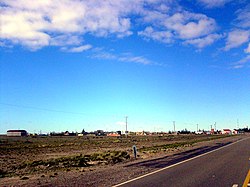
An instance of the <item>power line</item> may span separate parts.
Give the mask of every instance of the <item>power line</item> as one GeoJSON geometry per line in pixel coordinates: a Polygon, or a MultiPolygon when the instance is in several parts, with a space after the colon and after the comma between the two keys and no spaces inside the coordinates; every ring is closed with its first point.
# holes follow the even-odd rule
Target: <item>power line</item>
{"type": "MultiPolygon", "coordinates": [[[[22,108],[34,110],[44,111],[48,112],[63,113],[67,114],[82,115],[86,115],[84,116],[91,115],[97,115],[95,114],[90,114],[78,112],[74,112],[61,110],[57,110],[45,108],[35,107],[33,106],[19,105],[7,103],[4,103],[0,102],[0,105],[3,105],[11,107],[22,108]]],[[[105,115],[106,116],[116,116],[114,115],[105,115]]],[[[103,115],[101,115],[101,116],[105,116],[103,115]]]]}
{"type": "Polygon", "coordinates": [[[65,113],[72,114],[87,115],[86,113],[74,112],[67,111],[57,110],[45,108],[42,108],[30,106],[20,105],[5,103],[0,103],[2,105],[14,107],[20,108],[24,108],[28,109],[37,110],[50,112],[65,113]]]}

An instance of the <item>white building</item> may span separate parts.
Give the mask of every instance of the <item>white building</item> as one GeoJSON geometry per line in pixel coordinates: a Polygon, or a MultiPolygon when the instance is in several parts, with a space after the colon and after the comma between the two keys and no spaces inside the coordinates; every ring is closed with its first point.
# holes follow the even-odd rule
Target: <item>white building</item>
{"type": "Polygon", "coordinates": [[[23,136],[27,136],[28,134],[26,130],[8,130],[7,132],[7,136],[15,136],[19,137],[23,136]]]}
{"type": "Polygon", "coordinates": [[[233,132],[229,129],[224,129],[220,132],[223,134],[227,134],[231,135],[232,133],[233,132]]]}

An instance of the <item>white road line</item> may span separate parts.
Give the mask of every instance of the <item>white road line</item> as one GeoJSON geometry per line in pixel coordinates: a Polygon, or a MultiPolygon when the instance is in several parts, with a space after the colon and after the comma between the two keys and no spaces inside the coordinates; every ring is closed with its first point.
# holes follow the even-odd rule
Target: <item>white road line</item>
{"type": "Polygon", "coordinates": [[[122,186],[123,185],[131,182],[145,177],[159,172],[176,166],[181,164],[195,159],[206,155],[222,149],[230,146],[240,142],[244,140],[249,139],[250,137],[246,138],[245,138],[232,143],[219,148],[203,154],[188,159],[177,163],[160,169],[152,172],[135,178],[124,182],[113,186],[114,187],[122,186]]]}

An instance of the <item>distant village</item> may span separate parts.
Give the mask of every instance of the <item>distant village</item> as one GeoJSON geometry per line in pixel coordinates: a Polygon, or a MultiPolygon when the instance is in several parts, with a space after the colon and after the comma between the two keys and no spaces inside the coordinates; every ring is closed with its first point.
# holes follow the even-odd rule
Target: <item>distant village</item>
{"type": "Polygon", "coordinates": [[[234,129],[232,130],[228,129],[216,130],[212,129],[209,131],[202,130],[194,131],[193,132],[186,129],[179,131],[159,132],[139,131],[141,132],[123,131],[115,131],[109,132],[102,130],[98,130],[91,132],[87,132],[83,129],[81,133],[75,132],[71,132],[67,131],[63,132],[51,132],[46,134],[40,133],[29,133],[25,130],[8,130],[7,132],[7,136],[11,137],[15,137],[36,136],[77,136],[81,137],[86,136],[108,136],[112,137],[129,136],[151,136],[156,135],[161,136],[168,135],[191,134],[195,134],[199,135],[202,134],[209,135],[222,134],[233,135],[246,133],[250,133],[250,129],[248,128],[244,128],[240,129],[234,129]]]}

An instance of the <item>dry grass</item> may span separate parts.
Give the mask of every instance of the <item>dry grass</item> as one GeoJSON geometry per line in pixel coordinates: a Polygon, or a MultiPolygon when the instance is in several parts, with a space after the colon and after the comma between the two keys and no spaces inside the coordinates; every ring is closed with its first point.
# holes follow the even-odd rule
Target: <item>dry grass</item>
{"type": "Polygon", "coordinates": [[[166,136],[133,136],[116,138],[118,137],[38,137],[34,138],[30,137],[20,137],[14,138],[4,136],[0,137],[0,178],[16,175],[21,177],[27,174],[42,173],[50,171],[78,169],[84,167],[89,167],[100,164],[102,165],[113,164],[127,160],[132,156],[132,146],[136,145],[140,155],[147,154],[153,154],[160,151],[166,151],[180,147],[193,145],[198,142],[227,137],[228,136],[216,135],[213,136],[209,135],[170,135],[166,136]]]}

